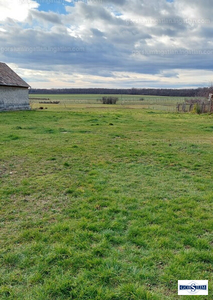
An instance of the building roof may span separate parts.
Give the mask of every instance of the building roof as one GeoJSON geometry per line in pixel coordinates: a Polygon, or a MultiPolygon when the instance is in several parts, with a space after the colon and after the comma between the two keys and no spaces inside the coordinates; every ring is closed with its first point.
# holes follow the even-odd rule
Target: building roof
{"type": "Polygon", "coordinates": [[[29,88],[30,86],[21,78],[8,66],[4,63],[1,63],[0,61],[0,86],[7,86],[20,87],[24,87],[29,88]]]}

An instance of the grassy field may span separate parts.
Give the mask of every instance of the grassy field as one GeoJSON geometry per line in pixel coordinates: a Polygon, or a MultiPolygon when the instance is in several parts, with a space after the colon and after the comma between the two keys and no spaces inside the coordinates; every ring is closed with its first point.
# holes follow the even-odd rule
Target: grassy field
{"type": "Polygon", "coordinates": [[[138,109],[125,109],[113,106],[88,108],[76,104],[68,110],[57,111],[52,105],[48,110],[21,112],[0,113],[0,196],[1,202],[0,299],[29,300],[82,299],[101,300],[161,300],[186,299],[177,295],[177,282],[182,279],[209,280],[209,296],[197,296],[196,299],[213,299],[212,277],[213,271],[213,221],[212,217],[213,181],[213,119],[212,115],[179,114],[138,109]]]}
{"type": "MultiPolygon", "coordinates": [[[[108,96],[114,96],[118,98],[117,107],[121,106],[125,108],[125,107],[129,108],[131,105],[131,108],[145,108],[171,112],[176,112],[176,104],[184,102],[185,97],[170,97],[139,95],[105,95],[108,96]]],[[[95,94],[63,94],[59,95],[55,94],[30,94],[31,104],[32,108],[37,108],[41,106],[39,99],[49,99],[49,101],[60,101],[60,104],[54,106],[57,111],[59,106],[61,110],[62,109],[72,109],[74,105],[85,107],[85,104],[88,104],[90,108],[91,106],[100,108],[101,104],[100,100],[103,95],[95,94]]],[[[45,106],[49,109],[49,105],[42,105],[45,106]]],[[[53,109],[53,107],[50,108],[53,109]]]]}

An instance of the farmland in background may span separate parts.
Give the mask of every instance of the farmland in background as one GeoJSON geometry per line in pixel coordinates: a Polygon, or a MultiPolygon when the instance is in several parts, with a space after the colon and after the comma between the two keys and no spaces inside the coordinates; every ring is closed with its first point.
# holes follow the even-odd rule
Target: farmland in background
{"type": "MultiPolygon", "coordinates": [[[[144,95],[146,96],[140,95],[108,95],[86,94],[60,94],[62,95],[54,94],[30,94],[29,98],[32,108],[37,108],[42,106],[53,109],[69,109],[74,107],[78,107],[88,105],[91,107],[100,107],[104,105],[99,101],[103,96],[107,96],[118,97],[118,101],[116,106],[139,108],[145,108],[157,110],[175,112],[177,103],[181,103],[184,102],[185,97],[180,97],[150,96],[144,95]],[[38,103],[41,101],[60,101],[60,104],[56,106],[47,104],[47,105],[38,103]]],[[[186,98],[190,100],[190,97],[186,98]]],[[[103,106],[106,107],[106,105],[103,106]]]]}

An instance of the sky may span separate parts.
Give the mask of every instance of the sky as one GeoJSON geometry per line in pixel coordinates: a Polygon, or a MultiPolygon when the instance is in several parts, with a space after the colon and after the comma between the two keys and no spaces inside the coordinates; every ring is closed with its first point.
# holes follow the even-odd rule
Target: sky
{"type": "Polygon", "coordinates": [[[0,61],[7,64],[15,71],[33,88],[158,88],[192,88],[208,86],[213,83],[213,11],[212,0],[117,0],[113,1],[103,0],[0,0],[0,61]]]}

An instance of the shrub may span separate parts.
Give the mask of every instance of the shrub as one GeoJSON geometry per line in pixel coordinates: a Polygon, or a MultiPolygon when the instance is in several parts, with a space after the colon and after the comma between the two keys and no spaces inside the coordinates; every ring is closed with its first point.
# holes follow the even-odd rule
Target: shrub
{"type": "Polygon", "coordinates": [[[191,112],[199,114],[201,113],[201,108],[199,104],[197,102],[194,106],[193,111],[191,112]]]}
{"type": "Polygon", "coordinates": [[[103,98],[102,96],[101,102],[104,104],[116,104],[117,100],[118,102],[118,97],[107,96],[109,97],[104,96],[103,98]]]}

